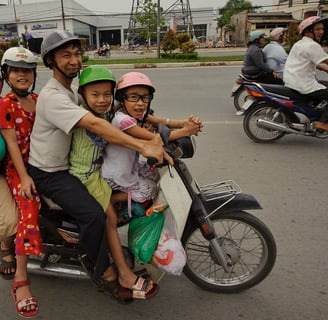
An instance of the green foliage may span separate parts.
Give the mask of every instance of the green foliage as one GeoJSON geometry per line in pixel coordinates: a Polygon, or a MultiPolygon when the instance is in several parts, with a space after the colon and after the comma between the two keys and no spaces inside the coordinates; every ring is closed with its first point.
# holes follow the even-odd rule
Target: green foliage
{"type": "Polygon", "coordinates": [[[87,55],[83,55],[82,58],[82,63],[88,62],[89,60],[89,56],[87,55]]]}
{"type": "Polygon", "coordinates": [[[228,31],[233,31],[235,27],[231,23],[231,17],[236,14],[245,10],[249,10],[249,12],[253,12],[262,7],[258,6],[253,6],[251,2],[246,0],[228,0],[228,1],[224,7],[219,10],[219,12],[220,16],[216,19],[217,23],[217,26],[220,30],[221,34],[220,38],[223,39],[222,34],[228,31]]]}
{"type": "MultiPolygon", "coordinates": [[[[142,29],[138,29],[138,33],[142,38],[151,40],[155,40],[157,37],[157,2],[152,2],[152,0],[140,0],[139,3],[141,10],[135,15],[137,22],[141,25],[142,29]]],[[[161,15],[160,22],[160,26],[165,26],[165,17],[161,15]]],[[[160,10],[161,14],[163,12],[163,8],[161,6],[160,10]]]]}
{"type": "Polygon", "coordinates": [[[15,38],[11,40],[10,43],[10,47],[15,47],[19,46],[19,39],[17,38],[15,38]]]}
{"type": "Polygon", "coordinates": [[[196,47],[195,43],[193,41],[189,40],[190,41],[184,42],[181,44],[181,49],[182,53],[191,53],[195,51],[196,47]]]}
{"type": "Polygon", "coordinates": [[[2,58],[4,52],[11,47],[11,43],[9,42],[0,42],[0,62],[2,58]]]}
{"type": "Polygon", "coordinates": [[[288,45],[287,52],[289,52],[294,43],[301,39],[301,36],[299,35],[298,28],[298,23],[294,22],[291,22],[288,27],[287,35],[287,39],[286,41],[288,45]]]}
{"type": "Polygon", "coordinates": [[[188,33],[180,33],[176,35],[177,39],[179,42],[180,46],[184,43],[190,41],[191,39],[191,35],[188,33]]]}
{"type": "Polygon", "coordinates": [[[196,52],[184,53],[178,52],[174,52],[172,53],[163,53],[161,54],[161,58],[166,59],[186,60],[198,60],[198,53],[196,52]]]}
{"type": "Polygon", "coordinates": [[[167,53],[167,52],[171,53],[179,47],[179,42],[174,31],[172,29],[168,29],[168,30],[165,34],[161,45],[164,52],[167,53]]]}

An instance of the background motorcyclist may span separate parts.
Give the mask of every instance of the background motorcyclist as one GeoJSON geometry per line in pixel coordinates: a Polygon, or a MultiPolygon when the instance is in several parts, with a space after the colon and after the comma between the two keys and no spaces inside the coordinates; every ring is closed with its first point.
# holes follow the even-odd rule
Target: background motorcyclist
{"type": "Polygon", "coordinates": [[[286,33],[286,29],[281,27],[273,29],[270,33],[270,37],[271,41],[263,48],[264,58],[265,56],[265,61],[268,67],[274,70],[278,73],[279,78],[282,79],[283,77],[283,71],[286,60],[288,55],[283,46],[285,39],[286,33]]]}
{"type": "Polygon", "coordinates": [[[318,16],[311,16],[302,21],[299,26],[299,32],[302,36],[302,39],[295,43],[292,48],[286,61],[283,77],[286,86],[295,90],[302,94],[306,95],[316,101],[321,101],[325,100],[326,106],[321,117],[319,122],[314,123],[315,128],[328,131],[328,88],[317,80],[316,75],[316,69],[328,72],[328,56],[322,47],[321,44],[324,35],[328,30],[328,19],[318,16]]]}
{"type": "Polygon", "coordinates": [[[282,83],[282,81],[279,77],[278,73],[276,72],[265,63],[265,58],[262,49],[265,44],[265,34],[262,30],[252,31],[249,35],[248,48],[244,60],[242,70],[243,75],[252,80],[260,82],[269,83],[282,83]]]}

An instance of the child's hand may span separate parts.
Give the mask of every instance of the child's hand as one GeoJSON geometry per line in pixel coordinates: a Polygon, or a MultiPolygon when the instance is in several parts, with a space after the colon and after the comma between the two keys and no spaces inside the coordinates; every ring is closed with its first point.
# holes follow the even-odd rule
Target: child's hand
{"type": "Polygon", "coordinates": [[[27,174],[27,176],[21,179],[20,194],[23,198],[31,200],[36,192],[36,188],[33,179],[29,176],[27,174]]]}
{"type": "Polygon", "coordinates": [[[199,117],[195,117],[192,115],[191,114],[184,122],[184,128],[187,129],[190,135],[195,134],[193,135],[198,135],[198,133],[202,131],[203,125],[202,121],[199,117]]]}

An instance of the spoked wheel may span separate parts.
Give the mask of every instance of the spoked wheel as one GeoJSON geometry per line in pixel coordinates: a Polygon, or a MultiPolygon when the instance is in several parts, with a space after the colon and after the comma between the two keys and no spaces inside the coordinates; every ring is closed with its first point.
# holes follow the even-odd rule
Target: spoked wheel
{"type": "Polygon", "coordinates": [[[248,137],[254,141],[260,143],[268,143],[276,141],[283,137],[286,133],[279,130],[272,129],[264,126],[259,123],[258,119],[267,120],[279,124],[284,124],[286,121],[286,116],[278,109],[267,104],[261,104],[263,105],[258,105],[254,108],[248,111],[245,116],[243,124],[244,130],[248,137]]]}
{"type": "Polygon", "coordinates": [[[237,111],[240,111],[248,96],[249,96],[244,86],[241,86],[235,94],[234,97],[234,106],[237,111]]]}
{"type": "Polygon", "coordinates": [[[226,272],[220,264],[213,252],[210,242],[203,237],[200,231],[196,226],[184,233],[182,240],[187,256],[187,263],[184,269],[185,275],[193,282],[199,286],[207,290],[219,293],[235,293],[245,290],[254,286],[266,278],[272,269],[274,265],[276,257],[276,245],[272,234],[268,228],[256,217],[245,212],[234,212],[236,213],[223,214],[213,219],[212,223],[219,238],[216,239],[220,244],[231,263],[230,271],[226,272]]]}

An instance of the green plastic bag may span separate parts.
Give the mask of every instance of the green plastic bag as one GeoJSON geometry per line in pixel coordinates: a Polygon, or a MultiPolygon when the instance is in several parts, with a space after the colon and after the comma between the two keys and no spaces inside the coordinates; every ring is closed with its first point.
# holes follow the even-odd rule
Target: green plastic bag
{"type": "Polygon", "coordinates": [[[129,224],[128,237],[128,247],[135,257],[136,261],[141,264],[145,264],[151,261],[152,256],[157,246],[159,239],[164,223],[164,217],[163,213],[165,210],[161,211],[155,211],[149,216],[145,216],[141,217],[133,218],[129,224]]]}

